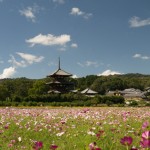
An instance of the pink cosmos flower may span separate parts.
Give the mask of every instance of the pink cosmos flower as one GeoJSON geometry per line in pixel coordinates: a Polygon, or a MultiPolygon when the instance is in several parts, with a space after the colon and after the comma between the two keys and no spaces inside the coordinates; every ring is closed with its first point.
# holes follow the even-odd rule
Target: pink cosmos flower
{"type": "Polygon", "coordinates": [[[142,133],[142,138],[145,139],[149,139],[150,141],[150,131],[146,131],[142,133]]]}
{"type": "Polygon", "coordinates": [[[150,148],[150,131],[146,131],[142,133],[142,140],[140,141],[140,145],[144,148],[150,148]]]}
{"type": "Polygon", "coordinates": [[[120,142],[123,146],[124,145],[130,146],[131,145],[133,141],[132,137],[128,136],[130,137],[124,136],[124,138],[121,138],[120,142]]]}
{"type": "Polygon", "coordinates": [[[140,142],[141,147],[142,145],[142,148],[150,148],[150,140],[145,139],[141,141],[140,142]]]}
{"type": "Polygon", "coordinates": [[[63,120],[59,122],[61,122],[61,124],[65,124],[67,122],[63,120]]]}
{"type": "Polygon", "coordinates": [[[97,147],[96,146],[95,150],[101,150],[101,148],[97,147]]]}
{"type": "Polygon", "coordinates": [[[149,122],[147,121],[145,121],[142,126],[142,129],[146,129],[149,125],[149,122]]]}
{"type": "Polygon", "coordinates": [[[8,147],[12,147],[13,145],[14,144],[10,143],[9,142],[8,147]]]}
{"type": "Polygon", "coordinates": [[[33,147],[34,150],[39,150],[43,147],[43,143],[40,141],[36,141],[33,147]]]}
{"type": "Polygon", "coordinates": [[[93,142],[89,144],[89,146],[90,150],[95,150],[96,142],[93,142]]]}
{"type": "Polygon", "coordinates": [[[101,148],[99,148],[96,144],[96,142],[93,142],[89,144],[89,149],[92,150],[101,150],[101,148]]]}
{"type": "Polygon", "coordinates": [[[9,125],[5,125],[4,128],[4,129],[8,129],[9,127],[9,125]]]}
{"type": "Polygon", "coordinates": [[[96,135],[97,138],[100,138],[101,134],[102,136],[104,132],[103,130],[99,130],[97,134],[96,135]]]}
{"type": "Polygon", "coordinates": [[[13,144],[16,143],[16,140],[11,140],[12,145],[13,144]]]}
{"type": "Polygon", "coordinates": [[[50,146],[50,150],[55,150],[59,147],[58,146],[53,144],[51,145],[50,146]]]}

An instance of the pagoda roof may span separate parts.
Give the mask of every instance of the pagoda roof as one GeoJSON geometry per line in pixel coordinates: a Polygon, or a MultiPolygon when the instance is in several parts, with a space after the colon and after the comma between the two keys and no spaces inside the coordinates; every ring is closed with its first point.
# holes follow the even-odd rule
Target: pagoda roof
{"type": "Polygon", "coordinates": [[[68,77],[73,75],[69,73],[59,68],[59,69],[55,71],[55,72],[50,75],[48,75],[48,77],[57,76],[64,76],[68,77]]]}
{"type": "Polygon", "coordinates": [[[84,89],[86,90],[81,91],[82,94],[96,94],[99,93],[88,88],[84,89]]]}

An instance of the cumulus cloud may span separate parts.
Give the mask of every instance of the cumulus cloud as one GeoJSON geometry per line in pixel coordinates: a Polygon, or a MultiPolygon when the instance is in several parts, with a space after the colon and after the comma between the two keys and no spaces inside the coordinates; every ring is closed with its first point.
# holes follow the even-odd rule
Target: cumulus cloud
{"type": "Polygon", "coordinates": [[[44,58],[43,56],[37,56],[30,54],[17,52],[16,54],[20,57],[21,60],[19,61],[17,61],[15,57],[12,55],[10,55],[10,59],[8,61],[12,66],[8,68],[6,68],[4,69],[2,74],[0,74],[0,79],[6,78],[10,78],[11,77],[16,73],[18,68],[22,67],[26,67],[34,63],[38,63],[42,61],[44,58]]]}
{"type": "Polygon", "coordinates": [[[4,69],[2,74],[0,74],[0,79],[9,78],[13,76],[16,72],[16,68],[14,67],[8,67],[10,68],[6,68],[4,69]]]}
{"type": "Polygon", "coordinates": [[[78,45],[76,43],[72,43],[71,46],[73,48],[78,48],[78,45]]]}
{"type": "Polygon", "coordinates": [[[79,8],[75,7],[73,9],[72,7],[70,14],[76,16],[81,16],[86,19],[89,19],[92,15],[92,13],[86,13],[80,10],[79,8]]]}
{"type": "Polygon", "coordinates": [[[83,12],[78,8],[75,7],[71,9],[71,13],[69,14],[74,15],[83,15],[85,13],[83,12]]]}
{"type": "Polygon", "coordinates": [[[98,62],[92,61],[87,61],[83,63],[78,62],[77,64],[82,67],[89,67],[93,66],[94,67],[98,67],[99,66],[98,62]]]}
{"type": "Polygon", "coordinates": [[[25,53],[23,53],[17,52],[17,54],[29,64],[31,64],[40,62],[45,58],[42,56],[37,57],[39,56],[37,56],[25,53]]]}
{"type": "Polygon", "coordinates": [[[37,44],[47,46],[58,45],[63,46],[67,43],[71,41],[71,39],[70,35],[64,34],[59,36],[55,36],[51,34],[44,35],[40,34],[30,39],[26,40],[27,43],[31,44],[31,46],[35,46],[37,44]]]}
{"type": "Polygon", "coordinates": [[[117,71],[115,71],[107,70],[103,72],[97,75],[99,76],[103,76],[116,75],[123,74],[117,71]]]}
{"type": "Polygon", "coordinates": [[[150,25],[150,18],[143,20],[142,20],[138,17],[135,16],[133,17],[129,20],[130,27],[140,27],[150,25]]]}
{"type": "Polygon", "coordinates": [[[150,56],[143,56],[140,54],[137,54],[133,55],[133,58],[137,58],[141,59],[146,60],[150,59],[150,56]]]}
{"type": "Polygon", "coordinates": [[[76,79],[77,77],[78,79],[77,75],[73,75],[72,78],[76,79]]]}

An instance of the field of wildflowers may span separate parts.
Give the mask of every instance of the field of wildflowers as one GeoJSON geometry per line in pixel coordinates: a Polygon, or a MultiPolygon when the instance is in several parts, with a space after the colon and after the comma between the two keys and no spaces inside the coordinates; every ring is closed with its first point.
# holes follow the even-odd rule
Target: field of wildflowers
{"type": "Polygon", "coordinates": [[[45,107],[41,108],[6,108],[0,108],[0,150],[150,150],[150,108],[146,107],[140,108],[117,108],[113,107],[103,108],[92,108],[94,107],[86,108],[49,108],[45,107]]]}

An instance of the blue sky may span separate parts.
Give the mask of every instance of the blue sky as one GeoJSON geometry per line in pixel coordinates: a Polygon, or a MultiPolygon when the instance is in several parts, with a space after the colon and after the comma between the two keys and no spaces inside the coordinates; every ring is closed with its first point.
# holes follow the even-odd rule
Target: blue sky
{"type": "Polygon", "coordinates": [[[124,74],[129,73],[135,73],[150,74],[150,7],[150,0],[12,0],[0,0],[0,75],[0,79],[7,78],[11,78],[24,77],[36,79],[43,78],[52,73],[58,68],[58,58],[60,57],[62,69],[71,73],[75,76],[80,77],[93,74],[94,75],[124,74]]]}

